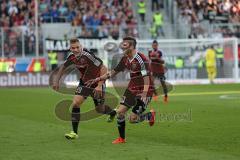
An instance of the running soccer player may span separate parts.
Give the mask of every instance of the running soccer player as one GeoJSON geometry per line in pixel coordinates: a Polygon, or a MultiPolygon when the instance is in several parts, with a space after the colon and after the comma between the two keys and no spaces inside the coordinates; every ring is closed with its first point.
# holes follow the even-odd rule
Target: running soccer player
{"type": "MultiPolygon", "coordinates": [[[[148,55],[150,60],[150,65],[153,78],[153,83],[156,77],[157,78],[159,79],[163,89],[164,97],[164,102],[167,103],[168,101],[168,91],[165,80],[166,80],[165,74],[164,63],[165,63],[163,59],[162,58],[162,50],[161,52],[158,48],[158,43],[155,39],[152,43],[152,50],[150,50],[148,55]]],[[[157,100],[157,93],[155,89],[154,91],[154,95],[155,93],[154,99],[157,100]]]]}
{"type": "Polygon", "coordinates": [[[135,38],[129,37],[125,37],[121,43],[121,47],[124,51],[124,55],[121,59],[118,65],[111,71],[106,74],[101,76],[94,80],[88,81],[89,85],[96,82],[105,80],[115,76],[120,72],[124,71],[126,69],[130,71],[130,81],[121,101],[119,107],[114,111],[117,115],[117,121],[119,134],[119,138],[118,138],[112,142],[114,144],[125,143],[125,116],[128,110],[132,107],[132,112],[129,118],[130,123],[136,123],[141,122],[145,120],[149,121],[149,125],[152,126],[155,121],[155,112],[153,109],[149,112],[144,114],[143,112],[146,110],[148,104],[151,100],[153,92],[153,86],[152,81],[150,75],[149,62],[147,58],[141,53],[136,50],[136,46],[137,42],[136,42],[135,38]]]}
{"type": "Polygon", "coordinates": [[[60,67],[53,85],[53,89],[58,90],[59,88],[59,81],[62,76],[64,72],[68,67],[73,65],[79,70],[80,74],[80,78],[78,87],[76,89],[72,104],[72,127],[73,131],[64,135],[68,139],[74,139],[78,138],[78,127],[80,119],[80,108],[88,96],[92,96],[96,109],[96,111],[103,114],[110,114],[112,110],[110,107],[104,104],[105,83],[104,81],[100,81],[96,83],[91,84],[91,86],[86,86],[84,83],[91,79],[96,78],[107,73],[107,68],[103,64],[102,60],[97,57],[92,53],[86,49],[82,47],[78,39],[74,38],[70,40],[70,54],[64,64],[60,67]]]}

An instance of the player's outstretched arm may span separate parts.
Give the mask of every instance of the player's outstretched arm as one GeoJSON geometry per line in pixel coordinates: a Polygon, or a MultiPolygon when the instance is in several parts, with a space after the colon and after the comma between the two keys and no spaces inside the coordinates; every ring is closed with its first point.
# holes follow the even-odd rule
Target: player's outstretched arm
{"type": "Polygon", "coordinates": [[[57,72],[55,77],[53,81],[53,89],[55,90],[59,90],[59,82],[66,67],[63,65],[62,64],[59,68],[58,72],[57,72]]]}
{"type": "MultiPolygon", "coordinates": [[[[100,70],[100,77],[106,74],[107,74],[108,70],[107,72],[107,67],[104,65],[103,64],[100,70]]],[[[101,85],[106,81],[104,80],[100,80],[98,83],[99,86],[103,86],[101,85]]]]}
{"type": "MultiPolygon", "coordinates": [[[[101,94],[103,93],[102,90],[102,85],[104,84],[105,80],[100,80],[98,83],[97,87],[94,89],[94,97],[98,97],[96,98],[100,97],[104,96],[101,94]]],[[[100,71],[100,76],[102,76],[107,73],[107,67],[104,65],[102,65],[100,71]]]]}
{"type": "Polygon", "coordinates": [[[90,80],[85,83],[88,87],[95,83],[99,83],[101,81],[105,82],[106,80],[113,77],[119,73],[114,70],[113,70],[109,72],[108,72],[105,74],[95,79],[90,80]]]}
{"type": "Polygon", "coordinates": [[[58,90],[59,88],[59,82],[62,76],[68,67],[72,65],[73,63],[74,65],[73,60],[75,57],[73,54],[70,54],[67,59],[59,68],[56,72],[56,75],[54,76],[53,83],[53,88],[54,90],[58,90]]]}

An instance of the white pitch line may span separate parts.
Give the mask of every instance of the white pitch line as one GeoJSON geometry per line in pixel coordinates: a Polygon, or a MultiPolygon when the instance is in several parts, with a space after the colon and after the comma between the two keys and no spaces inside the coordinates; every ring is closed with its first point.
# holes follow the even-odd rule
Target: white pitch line
{"type": "Polygon", "coordinates": [[[218,97],[221,99],[240,99],[240,94],[239,96],[237,95],[222,95],[218,97]]]}
{"type": "Polygon", "coordinates": [[[224,94],[240,94],[240,91],[220,91],[216,92],[197,92],[199,93],[195,92],[181,93],[174,93],[168,95],[170,96],[189,96],[204,95],[217,95],[221,94],[219,95],[224,94]]]}

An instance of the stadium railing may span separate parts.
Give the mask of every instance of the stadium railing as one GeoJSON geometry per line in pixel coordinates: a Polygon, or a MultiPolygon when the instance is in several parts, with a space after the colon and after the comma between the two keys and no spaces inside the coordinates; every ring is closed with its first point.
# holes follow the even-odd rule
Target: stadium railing
{"type": "MultiPolygon", "coordinates": [[[[4,28],[0,28],[0,45],[1,57],[28,57],[35,56],[35,27],[30,27],[22,26],[20,27],[4,28]]],[[[43,34],[40,34],[39,39],[39,43],[40,55],[43,55],[43,43],[44,39],[41,35],[43,34]]],[[[41,29],[39,29],[39,33],[41,33],[41,29]]]]}

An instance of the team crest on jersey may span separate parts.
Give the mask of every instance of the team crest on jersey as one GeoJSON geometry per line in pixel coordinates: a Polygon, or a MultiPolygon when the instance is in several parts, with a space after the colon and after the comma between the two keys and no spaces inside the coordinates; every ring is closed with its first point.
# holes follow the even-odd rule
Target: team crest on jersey
{"type": "Polygon", "coordinates": [[[137,64],[135,63],[133,63],[131,67],[132,70],[135,70],[137,68],[137,64]]]}

